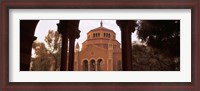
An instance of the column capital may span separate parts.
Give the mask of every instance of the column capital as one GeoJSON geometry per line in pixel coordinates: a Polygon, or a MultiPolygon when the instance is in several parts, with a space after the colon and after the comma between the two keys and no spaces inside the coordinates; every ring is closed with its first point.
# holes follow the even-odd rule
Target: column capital
{"type": "Polygon", "coordinates": [[[117,20],[116,23],[120,28],[121,31],[125,31],[134,32],[135,30],[135,28],[137,25],[136,21],[137,22],[136,20],[117,20]]]}
{"type": "Polygon", "coordinates": [[[68,36],[70,38],[74,38],[75,39],[80,37],[80,30],[78,30],[79,22],[79,20],[60,20],[60,23],[57,24],[58,28],[58,32],[62,34],[64,36],[68,36]]]}
{"type": "Polygon", "coordinates": [[[59,21],[61,22],[57,24],[58,30],[59,33],[63,35],[61,36],[65,36],[68,35],[67,32],[68,27],[67,26],[67,21],[63,22],[59,21]]]}
{"type": "Polygon", "coordinates": [[[69,34],[69,39],[76,39],[80,37],[80,32],[82,31],[78,30],[72,30],[69,34]]]}

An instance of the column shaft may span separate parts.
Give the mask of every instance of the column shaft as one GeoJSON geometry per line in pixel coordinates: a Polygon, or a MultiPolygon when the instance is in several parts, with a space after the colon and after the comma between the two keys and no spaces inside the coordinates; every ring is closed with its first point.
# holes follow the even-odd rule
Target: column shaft
{"type": "Polygon", "coordinates": [[[61,58],[61,62],[60,71],[66,71],[67,69],[67,60],[68,54],[67,56],[68,52],[67,54],[68,48],[68,37],[62,35],[62,45],[61,58]]]}
{"type": "Polygon", "coordinates": [[[122,38],[121,36],[122,40],[122,63],[123,67],[122,65],[124,71],[131,71],[132,69],[132,52],[131,48],[132,50],[131,43],[131,32],[130,32],[127,30],[122,30],[121,32],[122,38]]]}
{"type": "Polygon", "coordinates": [[[68,69],[69,71],[73,71],[74,69],[74,51],[75,39],[74,38],[70,38],[69,45],[69,57],[68,66],[69,64],[68,69]]]}

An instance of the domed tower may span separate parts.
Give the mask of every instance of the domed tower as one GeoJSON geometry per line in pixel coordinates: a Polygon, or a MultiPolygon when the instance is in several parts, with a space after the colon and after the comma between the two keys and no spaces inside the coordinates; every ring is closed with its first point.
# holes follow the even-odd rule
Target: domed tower
{"type": "Polygon", "coordinates": [[[82,71],[88,70],[91,71],[103,71],[107,70],[109,71],[116,70],[118,69],[117,64],[120,59],[121,61],[121,51],[120,44],[116,39],[116,34],[113,30],[103,27],[103,23],[101,20],[100,25],[100,27],[98,27],[89,31],[87,34],[87,38],[82,44],[82,48],[80,52],[79,59],[79,68],[82,68],[82,71]]]}
{"type": "Polygon", "coordinates": [[[111,40],[111,44],[112,42],[114,48],[119,50],[114,50],[116,51],[120,51],[120,44],[116,39],[116,34],[113,30],[103,27],[103,24],[101,20],[100,27],[90,30],[87,34],[87,39],[84,43],[83,41],[82,51],[83,50],[88,46],[90,45],[94,45],[94,44],[100,47],[108,49],[108,44],[109,40],[111,40]]]}

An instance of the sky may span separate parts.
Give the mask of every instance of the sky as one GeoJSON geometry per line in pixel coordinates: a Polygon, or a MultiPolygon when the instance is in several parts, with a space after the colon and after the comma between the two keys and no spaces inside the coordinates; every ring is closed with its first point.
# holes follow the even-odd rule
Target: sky
{"type": "MultiPolygon", "coordinates": [[[[95,28],[100,27],[100,22],[102,21],[103,23],[103,27],[113,30],[116,34],[116,40],[118,40],[121,44],[121,31],[117,24],[116,25],[116,20],[84,20],[80,20],[79,25],[79,30],[81,31],[80,36],[77,40],[76,38],[76,42],[75,45],[78,42],[80,46],[80,48],[82,47],[82,43],[86,40],[87,37],[87,33],[91,30],[95,28]]],[[[44,39],[50,29],[51,30],[57,31],[57,25],[55,24],[59,23],[59,20],[40,20],[36,27],[35,34],[36,38],[37,36],[37,41],[42,42],[44,42],[44,39]]],[[[132,34],[132,41],[136,41],[138,40],[137,37],[136,32],[135,32],[133,33],[132,34]]]]}

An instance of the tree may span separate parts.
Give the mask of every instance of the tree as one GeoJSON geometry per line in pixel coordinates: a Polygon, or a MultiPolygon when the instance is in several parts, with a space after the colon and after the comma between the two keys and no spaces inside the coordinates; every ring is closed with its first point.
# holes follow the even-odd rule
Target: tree
{"type": "Polygon", "coordinates": [[[49,60],[49,56],[47,52],[47,50],[44,43],[38,42],[39,41],[34,41],[32,45],[32,46],[35,51],[35,57],[33,57],[31,58],[31,62],[32,64],[30,69],[36,71],[45,71],[49,70],[50,64],[49,60]]]}
{"type": "MultiPolygon", "coordinates": [[[[152,52],[151,52],[148,54],[159,62],[159,64],[162,64],[167,67],[167,70],[180,70],[180,20],[144,20],[139,22],[138,33],[137,31],[138,37],[138,38],[142,40],[142,42],[145,42],[152,52]],[[161,55],[159,56],[154,56],[156,55],[161,55]]],[[[162,69],[166,68],[166,67],[162,68],[162,69]]],[[[162,67],[164,66],[160,66],[162,67]]]]}
{"type": "Polygon", "coordinates": [[[174,57],[180,57],[180,20],[143,20],[140,24],[140,28],[138,28],[138,32],[137,33],[139,38],[149,46],[156,49],[156,50],[161,51],[167,56],[174,57]]]}
{"type": "Polygon", "coordinates": [[[170,58],[165,56],[165,55],[162,54],[162,52],[156,51],[154,49],[144,45],[134,44],[132,46],[133,55],[132,53],[133,58],[132,56],[133,60],[132,58],[133,64],[133,70],[138,71],[168,71],[181,70],[176,66],[175,64],[174,66],[175,62],[173,62],[170,58]]]}
{"type": "Polygon", "coordinates": [[[62,40],[60,33],[59,35],[58,31],[53,32],[55,31],[51,30],[49,30],[48,35],[44,38],[46,39],[44,39],[47,45],[47,49],[49,54],[54,58],[54,62],[51,63],[54,65],[51,66],[51,70],[57,70],[59,66],[58,64],[60,64],[60,60],[61,56],[60,57],[61,53],[61,40],[62,42],[61,38],[62,40]]]}
{"type": "Polygon", "coordinates": [[[31,65],[32,64],[30,68],[32,69],[30,70],[43,71],[50,71],[48,70],[54,71],[59,69],[60,60],[61,56],[61,35],[56,31],[55,33],[53,30],[49,30],[48,34],[45,38],[45,43],[43,43],[36,41],[33,42],[32,46],[35,51],[35,57],[32,57],[31,61],[31,65]]]}

